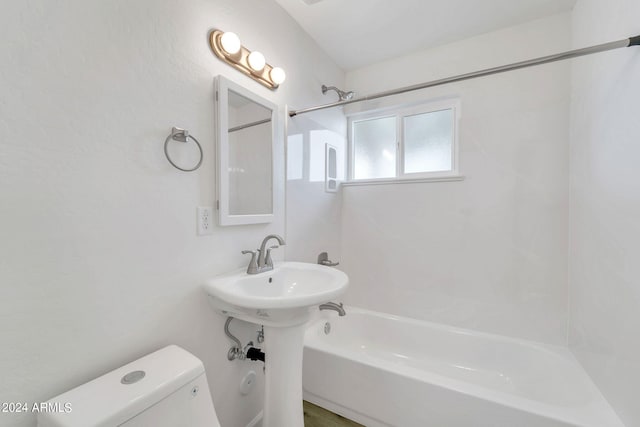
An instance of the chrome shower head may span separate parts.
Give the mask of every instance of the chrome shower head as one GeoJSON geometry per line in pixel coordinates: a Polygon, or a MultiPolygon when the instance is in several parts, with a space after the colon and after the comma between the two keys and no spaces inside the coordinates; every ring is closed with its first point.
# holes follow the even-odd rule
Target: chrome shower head
{"type": "Polygon", "coordinates": [[[336,92],[339,96],[340,101],[345,101],[350,100],[354,97],[355,93],[355,92],[351,91],[347,92],[341,90],[334,86],[327,87],[326,85],[322,85],[321,90],[322,88],[322,93],[325,94],[328,90],[332,90],[336,92]]]}
{"type": "Polygon", "coordinates": [[[345,93],[344,91],[340,91],[339,94],[341,100],[350,100],[354,97],[355,93],[354,91],[350,91],[345,93]]]}

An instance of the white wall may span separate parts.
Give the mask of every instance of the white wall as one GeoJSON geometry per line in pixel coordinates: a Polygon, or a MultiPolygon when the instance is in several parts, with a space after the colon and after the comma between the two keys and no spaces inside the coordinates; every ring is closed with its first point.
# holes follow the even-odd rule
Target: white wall
{"type": "MultiPolygon", "coordinates": [[[[467,178],[460,182],[347,187],[343,190],[342,245],[343,268],[351,277],[351,287],[345,299],[348,303],[381,311],[481,330],[559,344],[566,343],[567,269],[568,131],[569,109],[569,64],[564,62],[449,85],[360,105],[359,111],[409,102],[447,97],[459,97],[461,101],[460,137],[460,171],[467,178]]],[[[363,95],[567,50],[570,46],[570,15],[562,14],[348,72],[346,88],[363,95]]]]}
{"type": "MultiPolygon", "coordinates": [[[[212,236],[196,237],[196,206],[213,205],[215,191],[213,77],[220,73],[279,104],[307,105],[318,102],[319,82],[341,80],[344,75],[281,8],[269,0],[143,0],[134,2],[122,0],[82,1],[13,0],[3,2],[0,18],[0,307],[0,402],[39,402],[170,343],[182,346],[204,360],[220,420],[225,427],[245,426],[261,409],[261,383],[248,398],[239,397],[240,378],[252,367],[262,376],[261,363],[229,363],[225,357],[230,344],[222,332],[224,319],[209,308],[200,284],[207,278],[248,263],[239,250],[255,248],[266,233],[284,233],[284,136],[277,145],[279,175],[276,221],[269,225],[215,228],[212,236]],[[247,47],[263,51],[270,63],[284,67],[288,79],[277,92],[269,91],[218,60],[208,48],[208,31],[216,27],[237,32],[247,47]],[[189,175],[173,169],[163,156],[162,145],[172,125],[188,128],[203,144],[205,160],[200,170],[189,175]]],[[[35,416],[0,414],[0,426],[35,426],[35,416]]],[[[253,337],[253,326],[231,325],[246,340],[253,337]]]]}
{"type": "MultiPolygon", "coordinates": [[[[572,70],[570,246],[570,347],[628,427],[640,425],[640,411],[637,387],[640,382],[638,326],[640,322],[640,225],[639,221],[640,207],[640,127],[638,97],[640,90],[640,47],[633,47],[574,60],[572,70]]],[[[626,38],[640,33],[640,3],[635,0],[614,0],[605,2],[594,0],[579,0],[573,13],[573,42],[576,48],[626,38]]]]}

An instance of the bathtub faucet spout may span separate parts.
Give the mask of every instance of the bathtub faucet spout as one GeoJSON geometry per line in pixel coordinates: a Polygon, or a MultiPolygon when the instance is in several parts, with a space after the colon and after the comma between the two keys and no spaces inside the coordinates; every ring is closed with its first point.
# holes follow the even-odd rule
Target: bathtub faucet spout
{"type": "Polygon", "coordinates": [[[321,304],[319,307],[320,310],[333,310],[337,312],[338,312],[339,316],[345,316],[346,313],[343,307],[343,303],[338,304],[333,302],[327,302],[329,303],[321,304]]]}

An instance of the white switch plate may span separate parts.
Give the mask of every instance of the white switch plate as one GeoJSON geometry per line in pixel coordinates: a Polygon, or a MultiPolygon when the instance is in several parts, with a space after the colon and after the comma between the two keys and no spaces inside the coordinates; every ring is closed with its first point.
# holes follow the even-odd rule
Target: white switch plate
{"type": "Polygon", "coordinates": [[[197,207],[197,235],[208,235],[213,233],[213,207],[207,207],[197,207]]]}

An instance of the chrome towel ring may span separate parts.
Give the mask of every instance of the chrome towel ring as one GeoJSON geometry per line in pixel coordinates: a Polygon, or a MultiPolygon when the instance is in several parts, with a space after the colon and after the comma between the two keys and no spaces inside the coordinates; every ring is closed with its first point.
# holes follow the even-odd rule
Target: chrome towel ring
{"type": "Polygon", "coordinates": [[[172,166],[181,171],[187,172],[191,172],[197,170],[201,166],[203,159],[203,152],[202,148],[200,144],[196,138],[189,134],[188,130],[183,129],[179,128],[173,127],[170,135],[166,138],[164,146],[164,152],[167,159],[172,166]],[[189,169],[183,168],[177,165],[170,157],[168,153],[168,144],[171,140],[184,143],[188,142],[189,138],[194,141],[198,148],[200,155],[199,161],[194,167],[189,169]]]}

